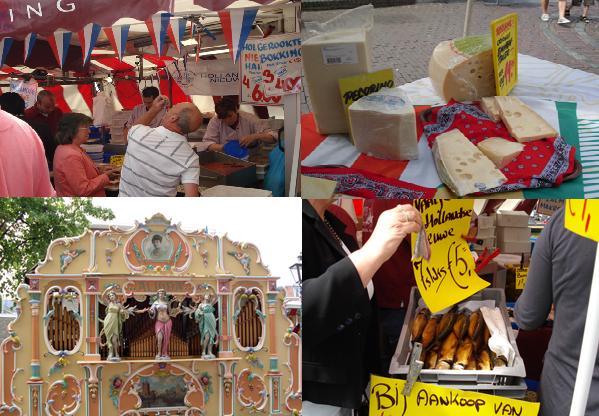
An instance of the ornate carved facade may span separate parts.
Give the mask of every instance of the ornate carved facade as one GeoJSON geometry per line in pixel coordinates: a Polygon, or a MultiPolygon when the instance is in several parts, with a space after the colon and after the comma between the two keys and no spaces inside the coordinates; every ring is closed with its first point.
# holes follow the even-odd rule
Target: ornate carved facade
{"type": "Polygon", "coordinates": [[[277,289],[277,280],[262,263],[257,247],[203,231],[186,232],[159,214],[129,229],[88,230],[81,236],[53,241],[48,248],[46,258],[29,276],[29,283],[18,288],[18,316],[9,326],[10,337],[2,342],[0,393],[0,416],[140,415],[295,415],[301,412],[301,343],[283,309],[284,293],[277,289]],[[122,307],[124,320],[119,323],[120,342],[111,357],[105,333],[111,298],[122,307]],[[167,347],[157,342],[158,326],[150,312],[161,288],[169,313],[167,347]],[[206,341],[194,313],[203,301],[216,321],[215,344],[206,341]],[[168,357],[161,357],[158,348],[168,348],[168,357]]]}

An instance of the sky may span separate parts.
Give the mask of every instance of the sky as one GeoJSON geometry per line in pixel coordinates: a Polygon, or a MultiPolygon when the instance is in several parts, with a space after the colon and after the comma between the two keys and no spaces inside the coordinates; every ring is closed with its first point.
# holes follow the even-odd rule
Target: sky
{"type": "Polygon", "coordinates": [[[289,267],[296,262],[302,248],[301,231],[301,199],[297,198],[93,198],[94,205],[112,209],[116,219],[107,221],[91,219],[93,224],[110,224],[126,226],[133,226],[135,221],[142,222],[156,213],[161,213],[174,224],[180,223],[183,230],[190,231],[205,228],[220,235],[226,233],[234,241],[248,242],[257,246],[260,251],[264,264],[269,267],[271,274],[280,278],[277,286],[289,286],[294,284],[289,267]]]}

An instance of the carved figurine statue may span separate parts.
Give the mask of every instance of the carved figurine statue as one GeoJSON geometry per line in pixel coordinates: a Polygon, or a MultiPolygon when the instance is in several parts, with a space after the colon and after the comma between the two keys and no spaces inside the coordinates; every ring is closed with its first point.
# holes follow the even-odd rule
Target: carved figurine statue
{"type": "Polygon", "coordinates": [[[131,316],[135,313],[144,313],[141,311],[137,311],[135,307],[126,308],[118,301],[118,297],[114,291],[110,291],[108,294],[108,304],[106,308],[106,315],[103,321],[99,320],[103,323],[103,327],[100,333],[100,337],[104,334],[106,338],[106,343],[108,346],[109,353],[107,359],[110,361],[120,361],[120,359],[118,351],[122,341],[121,336],[123,323],[131,316]]]}
{"type": "Polygon", "coordinates": [[[217,320],[214,314],[215,311],[214,304],[211,300],[210,294],[206,293],[204,296],[203,300],[193,311],[193,318],[198,323],[199,327],[202,351],[201,358],[206,359],[212,359],[216,357],[212,354],[212,350],[217,341],[218,334],[217,325],[217,320]]]}
{"type": "Polygon", "coordinates": [[[232,251],[228,252],[228,254],[232,256],[237,260],[239,261],[247,275],[250,275],[250,270],[251,258],[247,253],[232,251]]]}
{"type": "Polygon", "coordinates": [[[154,328],[157,342],[157,350],[156,359],[165,360],[169,360],[168,349],[172,328],[172,322],[171,317],[176,317],[181,311],[179,307],[175,308],[172,308],[166,292],[164,289],[159,289],[157,293],[157,298],[149,308],[141,310],[142,313],[147,311],[149,314],[151,319],[156,319],[154,328]]]}

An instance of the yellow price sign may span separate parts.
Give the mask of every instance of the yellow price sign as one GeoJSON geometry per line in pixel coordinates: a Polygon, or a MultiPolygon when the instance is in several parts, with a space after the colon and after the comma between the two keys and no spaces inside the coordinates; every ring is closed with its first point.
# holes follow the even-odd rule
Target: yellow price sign
{"type": "Polygon", "coordinates": [[[490,25],[492,38],[493,61],[494,67],[496,91],[496,95],[503,96],[508,95],[517,82],[518,78],[518,46],[517,29],[518,19],[516,13],[512,13],[500,18],[492,21],[490,25]]]}
{"type": "Polygon", "coordinates": [[[515,270],[515,277],[516,279],[515,284],[515,288],[518,290],[523,290],[527,279],[528,269],[529,268],[519,268],[515,270]]]}
{"type": "MultiPolygon", "coordinates": [[[[434,313],[453,305],[487,287],[489,283],[479,277],[475,271],[475,263],[468,244],[461,236],[468,234],[475,201],[471,199],[433,200],[420,199],[414,201],[414,206],[421,214],[423,223],[431,249],[431,255],[428,261],[421,257],[412,260],[415,278],[419,291],[429,309],[434,313]]],[[[412,247],[416,246],[416,235],[411,236],[412,247]]]]}
{"type": "Polygon", "coordinates": [[[110,164],[117,167],[123,166],[124,160],[124,155],[114,155],[110,157],[110,164]]]}
{"type": "Polygon", "coordinates": [[[540,404],[485,394],[472,391],[465,391],[441,387],[434,385],[416,382],[409,396],[405,396],[401,393],[406,382],[405,380],[387,378],[373,375],[371,379],[369,416],[456,416],[505,415],[534,416],[538,415],[540,404]]]}
{"type": "Polygon", "coordinates": [[[564,215],[565,217],[565,228],[575,233],[599,242],[599,200],[567,199],[564,215]]]}
{"type": "Polygon", "coordinates": [[[394,85],[394,74],[392,69],[386,69],[371,73],[366,73],[355,76],[339,79],[339,85],[342,101],[345,109],[346,117],[348,117],[348,107],[354,102],[365,96],[369,95],[382,89],[383,88],[392,88],[394,85]]]}

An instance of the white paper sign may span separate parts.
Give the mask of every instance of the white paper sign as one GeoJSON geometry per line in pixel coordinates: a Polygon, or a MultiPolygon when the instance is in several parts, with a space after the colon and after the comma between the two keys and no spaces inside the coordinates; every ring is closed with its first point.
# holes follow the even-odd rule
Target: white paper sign
{"type": "Polygon", "coordinates": [[[215,96],[238,95],[240,86],[239,81],[239,68],[229,59],[212,60],[195,62],[195,60],[188,60],[186,64],[181,60],[171,62],[167,67],[170,74],[184,92],[185,94],[190,95],[215,96]]]}
{"type": "Polygon", "coordinates": [[[25,101],[26,109],[34,106],[36,102],[37,97],[38,83],[32,79],[28,82],[21,80],[10,80],[10,92],[14,92],[19,94],[25,101]]]}
{"type": "Polygon", "coordinates": [[[251,38],[247,40],[242,55],[241,63],[242,83],[241,92],[242,102],[260,104],[279,104],[282,95],[295,94],[301,92],[301,74],[302,70],[301,41],[299,34],[295,33],[267,37],[263,38],[251,38]]]}

